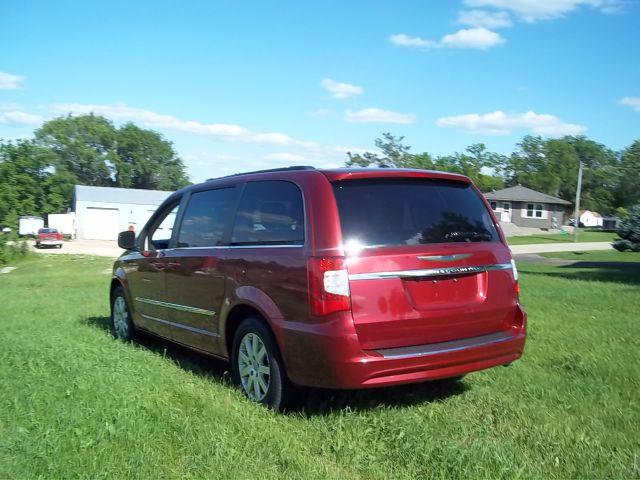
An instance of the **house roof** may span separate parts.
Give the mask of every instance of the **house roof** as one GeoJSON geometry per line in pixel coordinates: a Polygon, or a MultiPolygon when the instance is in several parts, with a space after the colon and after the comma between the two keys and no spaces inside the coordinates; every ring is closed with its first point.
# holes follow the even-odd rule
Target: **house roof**
{"type": "Polygon", "coordinates": [[[595,218],[602,218],[601,214],[600,214],[597,212],[592,211],[588,210],[580,210],[579,214],[581,216],[585,214],[589,213],[595,218]]]}
{"type": "Polygon", "coordinates": [[[168,191],[150,190],[92,186],[76,185],[74,192],[75,202],[80,201],[100,202],[109,203],[129,204],[152,205],[158,205],[164,201],[172,192],[168,191]]]}
{"type": "Polygon", "coordinates": [[[524,187],[520,185],[504,189],[490,192],[484,194],[487,200],[501,200],[512,201],[531,202],[555,204],[570,205],[571,202],[524,187]]]}

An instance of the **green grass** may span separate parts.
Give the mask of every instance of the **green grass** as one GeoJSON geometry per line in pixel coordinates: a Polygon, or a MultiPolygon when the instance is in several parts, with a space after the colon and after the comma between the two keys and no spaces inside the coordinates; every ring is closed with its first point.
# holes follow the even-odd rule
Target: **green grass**
{"type": "MultiPolygon", "coordinates": [[[[549,243],[569,243],[574,241],[574,237],[573,234],[542,234],[538,235],[518,236],[507,237],[508,245],[523,245],[549,243]]],[[[610,242],[617,238],[617,234],[614,232],[584,231],[579,231],[578,240],[580,242],[610,242]]]]}
{"type": "Polygon", "coordinates": [[[467,376],[462,382],[441,382],[388,389],[353,392],[313,391],[301,411],[281,416],[247,401],[229,383],[225,365],[156,340],[125,343],[114,340],[106,329],[108,312],[109,259],[45,254],[22,261],[12,273],[0,276],[0,478],[140,477],[147,478],[487,478],[616,478],[640,476],[640,408],[638,402],[640,362],[637,315],[640,310],[640,278],[637,271],[627,270],[612,283],[606,270],[520,264],[522,299],[529,312],[529,338],[524,357],[509,368],[497,368],[467,376]]]}
{"type": "Polygon", "coordinates": [[[613,250],[608,250],[606,251],[593,251],[571,252],[562,252],[544,253],[538,254],[545,257],[556,258],[585,262],[640,262],[640,253],[627,251],[625,252],[621,252],[613,250]]]}

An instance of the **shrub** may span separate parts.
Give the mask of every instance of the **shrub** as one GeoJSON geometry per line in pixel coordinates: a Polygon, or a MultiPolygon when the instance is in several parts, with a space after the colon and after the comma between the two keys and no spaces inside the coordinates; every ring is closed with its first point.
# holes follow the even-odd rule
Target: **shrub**
{"type": "Polygon", "coordinates": [[[28,255],[30,251],[28,244],[25,241],[19,242],[14,234],[6,234],[0,233],[0,265],[4,265],[20,257],[28,255]]]}
{"type": "Polygon", "coordinates": [[[614,248],[620,251],[631,250],[636,252],[640,252],[640,204],[637,204],[629,209],[627,218],[622,221],[617,229],[617,233],[620,238],[613,243],[614,248]]]}

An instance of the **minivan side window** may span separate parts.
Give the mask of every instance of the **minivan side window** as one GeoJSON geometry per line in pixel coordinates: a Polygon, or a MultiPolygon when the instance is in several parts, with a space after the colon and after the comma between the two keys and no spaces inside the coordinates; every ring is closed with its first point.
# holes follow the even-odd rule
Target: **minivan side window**
{"type": "Polygon", "coordinates": [[[283,181],[247,182],[235,217],[231,240],[231,245],[302,245],[304,241],[304,212],[302,195],[299,189],[294,183],[283,181]]]}
{"type": "Polygon", "coordinates": [[[145,250],[167,249],[171,239],[176,217],[179,207],[179,203],[177,203],[172,206],[167,207],[157,220],[154,223],[147,233],[147,237],[145,240],[145,250]]]}
{"type": "Polygon", "coordinates": [[[191,194],[180,225],[177,243],[178,248],[207,247],[221,246],[225,229],[236,195],[236,189],[232,187],[196,192],[191,194]]]}

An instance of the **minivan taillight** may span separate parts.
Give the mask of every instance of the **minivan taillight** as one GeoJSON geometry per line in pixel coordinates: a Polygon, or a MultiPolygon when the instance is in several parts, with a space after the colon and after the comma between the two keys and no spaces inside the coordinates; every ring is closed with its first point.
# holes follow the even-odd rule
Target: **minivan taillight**
{"type": "Polygon", "coordinates": [[[346,267],[346,262],[345,258],[339,257],[311,257],[308,261],[309,297],[310,311],[312,315],[319,316],[324,316],[336,312],[347,310],[350,308],[350,298],[348,274],[346,267]]]}

